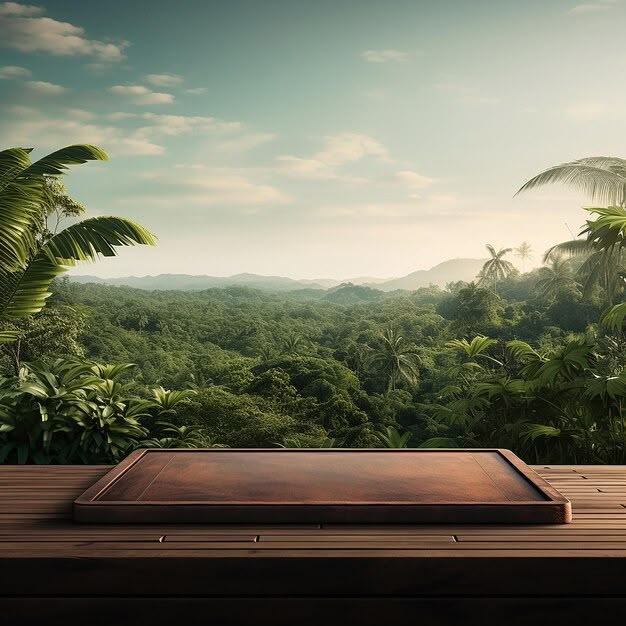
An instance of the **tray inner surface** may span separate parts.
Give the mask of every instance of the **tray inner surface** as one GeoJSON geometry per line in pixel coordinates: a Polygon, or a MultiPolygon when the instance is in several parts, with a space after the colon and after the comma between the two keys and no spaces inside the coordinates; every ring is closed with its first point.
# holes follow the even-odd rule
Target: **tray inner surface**
{"type": "Polygon", "coordinates": [[[94,498],[95,502],[178,503],[202,503],[220,505],[308,504],[313,505],[346,504],[410,504],[546,502],[549,498],[496,450],[474,451],[294,451],[283,450],[174,451],[149,450],[94,498]]]}

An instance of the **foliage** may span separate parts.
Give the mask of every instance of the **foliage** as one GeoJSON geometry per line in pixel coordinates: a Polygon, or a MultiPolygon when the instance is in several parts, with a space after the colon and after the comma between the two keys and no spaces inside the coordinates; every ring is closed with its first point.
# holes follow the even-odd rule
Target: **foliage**
{"type": "Polygon", "coordinates": [[[473,356],[472,376],[459,379],[454,369],[450,373],[457,382],[441,391],[440,404],[433,409],[434,418],[447,427],[447,438],[430,442],[430,446],[448,445],[451,439],[459,445],[510,447],[531,462],[623,463],[626,458],[626,438],[624,400],[626,396],[626,379],[624,346],[614,341],[607,343],[605,339],[581,336],[573,338],[558,349],[545,353],[539,352],[528,344],[518,340],[506,342],[503,363],[486,367],[473,356]]]}
{"type": "Polygon", "coordinates": [[[379,348],[375,350],[369,360],[369,365],[380,373],[383,378],[387,380],[387,390],[394,390],[399,382],[404,382],[410,385],[415,385],[418,380],[420,359],[418,354],[412,349],[404,345],[404,338],[396,333],[390,328],[386,328],[382,335],[382,340],[379,348]]]}
{"type": "Polygon", "coordinates": [[[164,421],[165,416],[173,420],[177,415],[177,409],[189,399],[190,392],[167,392],[161,388],[154,391],[154,399],[146,399],[130,393],[129,384],[122,381],[125,373],[134,366],[129,364],[103,365],[91,362],[58,359],[51,363],[35,362],[21,367],[18,375],[0,379],[0,462],[35,463],[110,463],[120,460],[127,452],[139,446],[180,447],[207,445],[207,441],[198,431],[187,426],[180,427],[164,421]]]}
{"type": "Polygon", "coordinates": [[[55,178],[65,173],[69,165],[85,163],[90,160],[104,160],[109,158],[101,149],[88,145],[76,145],[61,149],[33,163],[29,160],[31,149],[11,148],[0,152],[0,320],[5,326],[0,333],[0,342],[10,342],[19,338],[19,331],[5,325],[41,311],[50,295],[49,286],[55,278],[80,261],[95,261],[99,255],[112,256],[116,254],[115,247],[139,244],[154,245],[155,238],[141,226],[123,218],[113,217],[96,217],[75,223],[58,232],[58,227],[62,218],[78,216],[85,208],[68,197],[62,185],[55,178]],[[56,215],[56,223],[51,231],[49,217],[56,215]]]}
{"type": "Polygon", "coordinates": [[[480,280],[480,284],[493,284],[493,288],[497,293],[497,288],[498,282],[503,280],[508,276],[516,271],[514,265],[504,258],[508,253],[512,252],[512,248],[503,248],[497,251],[490,243],[485,246],[491,257],[485,263],[479,275],[480,280]]]}

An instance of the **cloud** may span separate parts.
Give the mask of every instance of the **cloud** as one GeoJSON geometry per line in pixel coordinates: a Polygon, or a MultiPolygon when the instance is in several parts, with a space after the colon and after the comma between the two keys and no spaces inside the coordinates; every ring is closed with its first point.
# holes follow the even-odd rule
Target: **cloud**
{"type": "Polygon", "coordinates": [[[191,88],[184,90],[184,93],[194,95],[198,95],[202,94],[207,93],[208,89],[207,87],[198,87],[194,88],[191,88]]]}
{"type": "Polygon", "coordinates": [[[607,11],[622,1],[620,0],[597,0],[593,2],[584,3],[576,5],[568,10],[567,13],[571,15],[580,15],[607,11]]]}
{"type": "Polygon", "coordinates": [[[389,63],[397,63],[406,61],[409,57],[409,54],[395,49],[383,49],[379,50],[367,50],[361,53],[362,58],[368,62],[380,64],[389,63]]]}
{"type": "Polygon", "coordinates": [[[116,112],[106,116],[110,121],[137,120],[144,124],[137,131],[149,135],[175,136],[192,133],[221,132],[227,132],[239,130],[243,127],[243,123],[227,121],[218,118],[207,116],[191,116],[164,114],[158,114],[150,112],[138,113],[116,112]]]}
{"type": "Polygon", "coordinates": [[[432,185],[436,182],[435,179],[425,176],[413,171],[407,170],[403,170],[395,173],[395,178],[402,182],[408,187],[412,189],[423,189],[432,185]]]}
{"type": "Polygon", "coordinates": [[[0,4],[0,15],[13,16],[33,16],[42,14],[45,10],[36,6],[19,4],[14,2],[5,2],[0,4]]]}
{"type": "Polygon", "coordinates": [[[276,139],[276,135],[269,133],[248,133],[223,142],[218,145],[217,149],[222,152],[237,153],[241,153],[249,151],[259,146],[275,140],[276,139]]]}
{"type": "Polygon", "coordinates": [[[145,81],[150,84],[154,86],[161,87],[175,87],[183,82],[183,78],[179,75],[173,74],[149,74],[145,76],[145,81]]]}
{"type": "Polygon", "coordinates": [[[41,94],[56,95],[69,91],[66,87],[48,82],[42,81],[26,81],[26,85],[32,90],[37,92],[41,94]]]}
{"type": "Polygon", "coordinates": [[[115,43],[89,39],[85,35],[85,29],[66,22],[62,22],[43,16],[44,10],[38,7],[10,2],[0,3],[0,46],[24,52],[41,52],[59,56],[90,56],[107,63],[121,61],[124,57],[123,51],[127,44],[126,42],[115,43]]]}
{"type": "Polygon", "coordinates": [[[288,195],[273,185],[258,179],[258,173],[253,169],[221,167],[210,167],[198,164],[180,165],[171,170],[160,172],[148,172],[143,174],[144,178],[154,180],[156,185],[165,190],[169,188],[173,192],[169,196],[165,193],[161,196],[167,204],[175,197],[178,207],[182,204],[198,206],[245,205],[249,206],[283,204],[291,199],[288,195]]]}
{"type": "Polygon", "coordinates": [[[18,66],[5,66],[0,68],[0,79],[11,79],[16,78],[27,77],[31,75],[31,71],[26,68],[18,66]]]}
{"type": "Polygon", "coordinates": [[[154,92],[144,86],[138,85],[117,85],[108,89],[111,93],[122,96],[129,100],[133,104],[139,105],[168,104],[174,102],[174,96],[168,93],[154,92]]]}
{"type": "Polygon", "coordinates": [[[297,177],[314,178],[344,178],[337,172],[337,168],[348,163],[357,161],[369,155],[387,161],[389,160],[388,151],[380,142],[367,135],[350,133],[341,133],[341,134],[324,137],[322,149],[309,158],[303,158],[292,155],[284,155],[277,158],[279,168],[283,173],[297,177]]]}
{"type": "Polygon", "coordinates": [[[97,145],[114,155],[118,154],[131,155],[156,155],[164,153],[164,148],[154,143],[143,134],[94,121],[92,112],[73,109],[63,109],[52,115],[45,115],[40,111],[27,107],[18,106],[10,108],[0,120],[0,132],[6,145],[35,145],[39,148],[57,148],[62,145],[88,143],[97,145]]]}

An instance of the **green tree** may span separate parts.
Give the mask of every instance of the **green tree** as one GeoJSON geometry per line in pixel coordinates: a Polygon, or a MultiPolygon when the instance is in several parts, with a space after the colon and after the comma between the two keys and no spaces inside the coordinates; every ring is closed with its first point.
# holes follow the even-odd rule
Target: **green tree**
{"type": "Polygon", "coordinates": [[[517,247],[514,250],[515,255],[521,260],[522,264],[523,272],[526,273],[525,266],[525,261],[533,259],[533,251],[532,247],[528,242],[524,241],[517,247]]]}
{"type": "Polygon", "coordinates": [[[616,206],[624,206],[626,202],[626,160],[615,157],[588,157],[548,168],[529,180],[518,190],[517,194],[532,190],[547,184],[559,183],[568,185],[586,194],[591,200],[616,206]]]}
{"type": "Polygon", "coordinates": [[[491,256],[483,266],[480,275],[480,280],[485,283],[489,282],[493,284],[493,289],[497,294],[497,288],[498,282],[505,279],[511,274],[515,272],[515,268],[512,263],[504,258],[513,249],[509,248],[502,248],[497,251],[490,243],[485,246],[491,256]]]}
{"type": "Polygon", "coordinates": [[[396,333],[393,329],[389,328],[383,332],[379,346],[369,360],[369,365],[381,374],[386,381],[386,391],[394,391],[399,382],[405,382],[411,385],[415,385],[419,376],[419,365],[421,361],[419,355],[411,348],[406,346],[404,338],[396,333]]]}
{"type": "MultiPolygon", "coordinates": [[[[33,163],[30,159],[30,149],[12,148],[0,152],[0,322],[11,322],[40,311],[50,295],[49,286],[55,278],[80,261],[96,261],[99,255],[114,256],[118,246],[141,244],[153,245],[156,239],[146,229],[131,221],[117,217],[95,217],[75,223],[56,233],[58,222],[51,228],[48,222],[52,214],[61,218],[78,214],[83,210],[80,205],[69,200],[62,186],[53,180],[64,174],[69,165],[85,163],[90,160],[104,160],[108,157],[101,149],[88,145],[76,145],[61,149],[33,163]]],[[[0,342],[15,341],[19,335],[18,331],[5,329],[0,332],[0,342]]]]}
{"type": "Polygon", "coordinates": [[[547,266],[541,268],[540,273],[541,278],[537,281],[536,286],[537,292],[544,297],[554,300],[559,292],[575,283],[571,265],[567,260],[560,256],[554,256],[549,262],[547,266]]]}

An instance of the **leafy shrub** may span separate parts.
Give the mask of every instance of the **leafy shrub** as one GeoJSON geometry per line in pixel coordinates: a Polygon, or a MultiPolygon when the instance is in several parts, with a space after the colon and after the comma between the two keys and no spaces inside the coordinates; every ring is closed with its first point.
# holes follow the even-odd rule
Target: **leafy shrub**
{"type": "Polygon", "coordinates": [[[81,361],[57,359],[49,365],[42,361],[22,366],[18,375],[0,379],[0,462],[23,463],[107,463],[116,462],[132,449],[139,446],[180,447],[211,444],[193,428],[176,426],[165,420],[176,416],[176,407],[188,401],[193,392],[170,392],[160,388],[154,391],[152,399],[145,399],[130,393],[129,386],[121,381],[125,372],[134,366],[127,364],[105,365],[81,361]]]}

